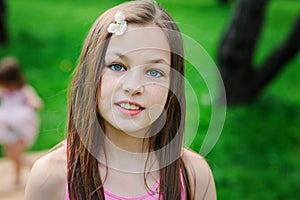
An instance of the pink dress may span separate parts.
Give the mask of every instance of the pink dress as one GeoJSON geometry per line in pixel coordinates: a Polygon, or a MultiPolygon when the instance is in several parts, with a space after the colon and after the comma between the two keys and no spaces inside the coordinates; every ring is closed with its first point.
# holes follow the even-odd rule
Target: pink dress
{"type": "Polygon", "coordinates": [[[26,86],[19,90],[11,91],[2,89],[1,93],[0,116],[0,144],[4,144],[8,145],[13,144],[20,139],[24,141],[26,145],[31,145],[35,138],[38,131],[39,123],[39,119],[35,111],[34,107],[40,106],[41,102],[38,96],[34,96],[34,91],[30,86],[26,86]],[[39,105],[36,105],[38,101],[39,105]]]}
{"type": "MultiPolygon", "coordinates": [[[[105,200],[159,200],[159,191],[158,193],[159,185],[159,181],[158,181],[149,192],[143,195],[136,197],[130,197],[132,198],[126,197],[122,197],[115,194],[109,191],[104,188],[104,192],[105,200]]],[[[180,179],[182,187],[181,188],[181,200],[185,200],[185,196],[184,189],[183,184],[184,186],[183,180],[182,173],[180,173],[180,179]]],[[[66,191],[65,200],[70,200],[69,195],[68,185],[67,184],[66,191]]]]}
{"type": "MultiPolygon", "coordinates": [[[[127,197],[122,197],[115,194],[109,191],[104,188],[104,192],[105,198],[107,200],[159,200],[159,195],[158,190],[159,186],[159,182],[157,182],[151,190],[147,193],[143,195],[136,197],[129,198],[127,197]]],[[[185,200],[185,196],[184,189],[182,186],[181,195],[181,200],[185,200]]],[[[69,197],[68,187],[66,187],[66,191],[65,200],[70,200],[69,197]]],[[[183,182],[182,172],[181,174],[181,185],[185,184],[183,182]]]]}

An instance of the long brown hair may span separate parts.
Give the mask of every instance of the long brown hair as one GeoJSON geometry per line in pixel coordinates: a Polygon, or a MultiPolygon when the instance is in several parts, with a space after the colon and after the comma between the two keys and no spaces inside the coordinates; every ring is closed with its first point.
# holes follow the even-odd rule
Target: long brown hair
{"type": "Polygon", "coordinates": [[[104,59],[111,34],[106,31],[108,25],[114,21],[114,15],[119,11],[123,12],[128,24],[135,24],[144,25],[151,24],[160,27],[165,33],[169,41],[171,52],[171,67],[175,70],[171,70],[171,75],[170,90],[165,108],[167,116],[163,128],[156,134],[149,139],[149,152],[164,149],[157,156],[159,162],[161,166],[160,173],[160,195],[162,199],[171,200],[181,200],[181,192],[185,192],[186,199],[191,199],[191,193],[189,181],[187,177],[187,172],[181,157],[185,119],[185,104],[184,81],[180,76],[184,76],[184,69],[183,46],[181,36],[178,28],[175,22],[163,8],[153,1],[130,1],[110,9],[101,15],[96,21],[90,30],[84,44],[71,86],[71,91],[69,101],[67,152],[68,181],[69,195],[71,200],[104,200],[103,184],[101,180],[97,158],[90,152],[99,152],[103,145],[92,141],[103,141],[101,132],[103,127],[103,120],[97,110],[98,97],[101,83],[101,75],[104,65],[104,59]],[[183,176],[184,187],[181,184],[181,172],[183,176]],[[173,160],[174,154],[177,159],[173,160]]]}

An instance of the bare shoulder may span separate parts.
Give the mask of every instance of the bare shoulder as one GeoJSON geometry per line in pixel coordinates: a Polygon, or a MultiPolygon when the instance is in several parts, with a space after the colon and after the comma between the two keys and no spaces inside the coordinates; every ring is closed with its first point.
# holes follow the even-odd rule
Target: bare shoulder
{"type": "Polygon", "coordinates": [[[191,186],[192,194],[195,194],[195,199],[215,200],[216,198],[216,192],[214,180],[213,175],[210,168],[208,164],[204,158],[198,154],[190,150],[186,149],[184,149],[184,154],[183,152],[182,158],[185,164],[188,173],[191,186]]]}
{"type": "Polygon", "coordinates": [[[25,200],[38,200],[42,199],[45,200],[60,199],[64,199],[67,178],[66,171],[66,152],[65,147],[62,146],[47,154],[35,162],[31,171],[26,185],[25,194],[25,200]]]}
{"type": "Polygon", "coordinates": [[[37,110],[42,108],[43,104],[42,100],[38,95],[33,87],[29,85],[26,85],[22,87],[22,91],[26,99],[27,104],[33,108],[37,110]]]}

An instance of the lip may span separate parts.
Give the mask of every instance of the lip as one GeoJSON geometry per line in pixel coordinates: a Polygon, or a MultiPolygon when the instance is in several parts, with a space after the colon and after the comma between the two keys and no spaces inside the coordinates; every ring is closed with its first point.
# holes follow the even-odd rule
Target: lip
{"type": "Polygon", "coordinates": [[[119,101],[114,104],[116,107],[117,105],[118,110],[122,112],[123,114],[131,116],[135,116],[141,113],[145,108],[146,107],[144,107],[140,104],[136,102],[127,100],[123,100],[125,101],[119,101]],[[136,110],[132,110],[124,108],[120,106],[123,102],[124,103],[137,106],[140,108],[136,110]]]}

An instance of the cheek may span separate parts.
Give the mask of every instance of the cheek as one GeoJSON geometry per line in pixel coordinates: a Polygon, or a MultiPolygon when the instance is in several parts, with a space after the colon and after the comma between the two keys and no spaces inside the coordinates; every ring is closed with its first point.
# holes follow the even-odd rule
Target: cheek
{"type": "Polygon", "coordinates": [[[149,111],[149,117],[150,117],[152,122],[156,120],[159,116],[164,114],[165,110],[164,110],[166,102],[168,96],[168,92],[169,90],[165,88],[161,88],[156,90],[151,93],[156,95],[153,95],[150,108],[149,111]]]}
{"type": "Polygon", "coordinates": [[[113,80],[107,77],[108,76],[103,76],[101,79],[100,91],[99,95],[98,99],[99,97],[98,105],[100,110],[102,110],[106,108],[106,106],[107,106],[111,103],[113,94],[115,89],[115,81],[111,81],[113,80]]]}
{"type": "Polygon", "coordinates": [[[163,106],[163,107],[165,106],[168,95],[169,89],[164,87],[158,87],[154,92],[153,94],[155,94],[154,99],[155,103],[163,106]]]}

